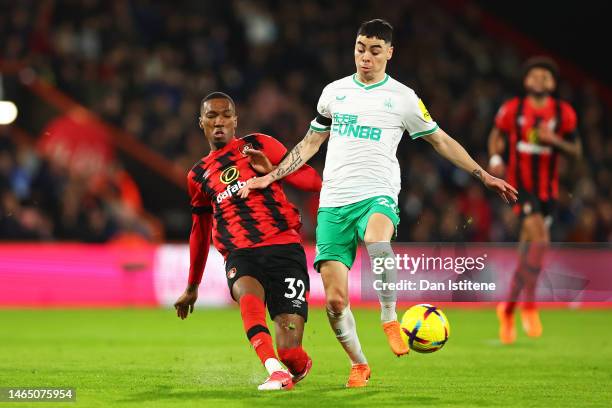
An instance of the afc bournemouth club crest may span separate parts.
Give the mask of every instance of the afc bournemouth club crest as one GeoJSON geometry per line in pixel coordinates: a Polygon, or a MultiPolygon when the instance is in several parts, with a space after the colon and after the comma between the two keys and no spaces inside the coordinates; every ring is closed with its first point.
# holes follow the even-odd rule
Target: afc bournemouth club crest
{"type": "Polygon", "coordinates": [[[247,143],[241,147],[240,152],[243,156],[245,156],[247,155],[246,152],[253,149],[253,147],[251,143],[247,143]]]}
{"type": "Polygon", "coordinates": [[[237,272],[236,268],[234,267],[233,267],[227,271],[227,278],[229,279],[233,279],[235,276],[237,272]]]}

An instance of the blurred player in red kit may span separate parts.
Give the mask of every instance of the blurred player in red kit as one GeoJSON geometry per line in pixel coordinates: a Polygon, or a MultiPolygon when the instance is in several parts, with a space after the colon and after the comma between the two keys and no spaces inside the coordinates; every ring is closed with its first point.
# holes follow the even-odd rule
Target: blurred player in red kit
{"type": "MultiPolygon", "coordinates": [[[[202,100],[199,124],[211,147],[211,152],[194,165],[188,175],[188,188],[191,200],[193,222],[190,237],[190,266],[188,286],[175,305],[179,318],[184,319],[193,311],[209,250],[211,231],[214,245],[224,257],[228,284],[232,298],[239,304],[246,335],[269,374],[268,379],[257,388],[263,390],[289,389],[307,375],[313,362],[301,346],[305,321],[307,320],[309,283],[305,256],[298,231],[301,225],[299,212],[287,199],[280,183],[275,183],[244,200],[236,194],[249,178],[272,171],[286,153],[285,147],[273,137],[258,133],[236,138],[237,116],[234,102],[229,95],[215,91],[202,100]],[[266,306],[275,325],[277,356],[273,346],[265,315],[266,306]],[[281,366],[280,362],[284,363],[288,371],[281,366]]],[[[285,181],[300,189],[317,193],[321,187],[321,178],[313,168],[308,166],[285,181]]]]}
{"type": "Polygon", "coordinates": [[[519,262],[512,280],[508,301],[499,304],[497,312],[500,323],[500,340],[507,345],[515,341],[514,312],[519,295],[523,292],[523,303],[521,313],[523,328],[530,337],[539,337],[542,332],[542,327],[534,300],[537,280],[541,270],[545,252],[550,240],[549,230],[554,214],[555,203],[558,198],[558,156],[560,152],[579,159],[582,153],[581,143],[577,134],[577,120],[575,110],[555,94],[559,78],[559,70],[554,61],[545,57],[533,57],[525,63],[522,75],[524,94],[508,101],[501,106],[495,119],[495,125],[489,136],[490,173],[499,177],[505,175],[507,181],[519,189],[519,201],[513,210],[521,217],[519,262]]]}

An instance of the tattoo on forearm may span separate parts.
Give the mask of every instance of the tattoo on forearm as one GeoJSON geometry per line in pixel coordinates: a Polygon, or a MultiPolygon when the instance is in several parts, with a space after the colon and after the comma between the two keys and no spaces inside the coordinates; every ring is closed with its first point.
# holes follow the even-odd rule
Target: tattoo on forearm
{"type": "Polygon", "coordinates": [[[287,156],[278,166],[275,171],[271,172],[270,174],[273,180],[275,181],[284,177],[287,175],[292,173],[303,165],[307,160],[305,160],[302,153],[305,142],[307,142],[312,135],[312,131],[309,130],[303,140],[295,146],[287,156]]]}
{"type": "Polygon", "coordinates": [[[474,171],[473,169],[472,175],[478,179],[482,181],[483,180],[482,176],[482,172],[481,169],[475,169],[474,171]]]}

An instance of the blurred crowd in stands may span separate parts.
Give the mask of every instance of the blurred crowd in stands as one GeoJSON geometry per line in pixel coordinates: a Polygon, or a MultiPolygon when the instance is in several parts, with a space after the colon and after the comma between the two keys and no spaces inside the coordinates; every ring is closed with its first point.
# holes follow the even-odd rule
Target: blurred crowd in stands
{"type": "Polygon", "coordinates": [[[144,213],[139,190],[130,176],[116,163],[109,163],[106,167],[96,166],[95,172],[86,171],[87,167],[70,167],[64,162],[37,150],[21,135],[8,127],[0,126],[0,239],[18,241],[37,240],[46,241],[58,239],[94,243],[101,243],[110,241],[133,242],[151,241],[159,238],[161,231],[156,221],[144,213]]]}
{"type": "MultiPolygon", "coordinates": [[[[204,1],[161,2],[150,0],[115,1],[91,0],[25,0],[0,4],[0,60],[26,62],[40,76],[104,118],[108,122],[127,131],[185,171],[210,149],[196,123],[201,97],[214,90],[226,91],[237,100],[240,134],[259,131],[275,136],[290,148],[302,138],[313,115],[318,96],[326,83],[354,72],[353,47],[356,30],[362,21],[376,17],[386,18],[395,26],[395,52],[388,69],[390,75],[414,88],[442,128],[461,142],[481,164],[487,165],[487,138],[498,106],[516,93],[522,59],[515,48],[486,36],[479,27],[479,10],[468,5],[463,16],[449,12],[436,2],[399,1],[385,3],[384,11],[373,1],[204,1]]],[[[120,193],[103,196],[59,173],[30,149],[17,149],[8,127],[0,127],[0,188],[2,192],[1,239],[70,239],[100,242],[128,229],[150,239],[150,228],[131,225],[120,193]]],[[[398,239],[408,241],[515,241],[518,221],[507,206],[463,172],[438,157],[426,142],[405,139],[398,151],[403,176],[400,200],[401,218],[398,239]]],[[[593,84],[577,88],[563,82],[559,93],[577,109],[585,159],[579,162],[562,160],[558,216],[552,230],[553,241],[612,241],[612,148],[610,107],[601,104],[593,84]]],[[[291,192],[305,213],[306,237],[312,240],[316,200],[291,192]]],[[[315,157],[313,165],[322,171],[324,152],[315,157]]]]}

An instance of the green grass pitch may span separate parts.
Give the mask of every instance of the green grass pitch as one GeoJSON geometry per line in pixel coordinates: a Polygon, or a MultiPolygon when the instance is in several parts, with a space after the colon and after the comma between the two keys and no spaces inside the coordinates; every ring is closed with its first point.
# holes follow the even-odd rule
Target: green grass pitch
{"type": "MultiPolygon", "coordinates": [[[[315,361],[311,374],[291,392],[260,393],[255,388],[265,377],[265,372],[246,340],[237,309],[199,309],[186,320],[181,321],[169,310],[0,310],[0,387],[76,387],[77,403],[36,403],[35,406],[95,407],[246,406],[313,407],[362,406],[458,407],[462,406],[537,407],[572,406],[609,407],[612,403],[612,310],[546,310],[542,312],[544,335],[541,339],[529,339],[520,332],[517,344],[502,347],[496,338],[497,324],[493,310],[446,310],[451,326],[451,336],[444,349],[429,355],[413,353],[400,359],[391,354],[379,325],[377,310],[355,310],[361,342],[372,368],[372,378],[366,389],[344,389],[350,365],[330,330],[323,310],[313,308],[303,343],[315,361]]],[[[33,403],[0,403],[0,407],[25,407],[33,403]]]]}

